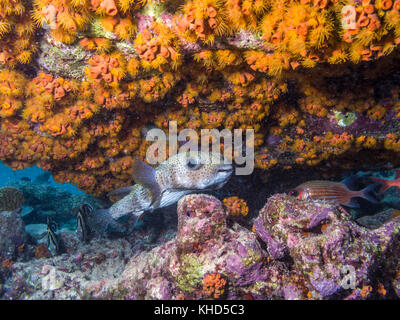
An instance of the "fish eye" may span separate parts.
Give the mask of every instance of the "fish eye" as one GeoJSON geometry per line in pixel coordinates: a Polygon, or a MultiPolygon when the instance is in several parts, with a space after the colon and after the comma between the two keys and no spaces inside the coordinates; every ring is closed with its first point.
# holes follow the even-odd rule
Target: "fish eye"
{"type": "Polygon", "coordinates": [[[300,193],[296,190],[292,190],[287,194],[290,196],[297,197],[299,194],[300,193]]]}
{"type": "Polygon", "coordinates": [[[196,170],[202,166],[202,163],[197,159],[193,158],[189,158],[187,161],[186,166],[191,170],[196,170]]]}

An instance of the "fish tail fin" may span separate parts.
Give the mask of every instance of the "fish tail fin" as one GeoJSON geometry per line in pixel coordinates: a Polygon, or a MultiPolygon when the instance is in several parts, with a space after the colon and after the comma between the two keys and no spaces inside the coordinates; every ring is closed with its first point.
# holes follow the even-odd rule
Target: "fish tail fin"
{"type": "Polygon", "coordinates": [[[104,236],[109,232],[116,232],[121,233],[125,232],[125,228],[111,215],[109,207],[108,209],[97,209],[92,212],[90,221],[88,221],[89,227],[90,229],[95,231],[104,236]]]}
{"type": "Polygon", "coordinates": [[[375,187],[375,185],[369,185],[369,186],[365,188],[360,191],[360,197],[361,197],[372,203],[376,204],[380,203],[379,202],[375,197],[372,192],[374,191],[375,187]]]}
{"type": "Polygon", "coordinates": [[[345,185],[351,190],[354,190],[356,187],[357,189],[356,182],[358,178],[357,175],[353,175],[344,179],[342,182],[345,185]]]}
{"type": "Polygon", "coordinates": [[[390,180],[387,180],[379,178],[374,177],[370,177],[370,179],[380,183],[381,185],[381,187],[379,193],[380,194],[384,193],[385,191],[391,187],[390,180]]]}

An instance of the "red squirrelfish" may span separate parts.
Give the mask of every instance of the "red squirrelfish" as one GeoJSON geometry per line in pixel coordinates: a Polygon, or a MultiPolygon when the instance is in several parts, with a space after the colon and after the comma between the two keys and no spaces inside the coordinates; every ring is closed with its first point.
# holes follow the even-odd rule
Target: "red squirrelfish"
{"type": "Polygon", "coordinates": [[[290,191],[289,195],[297,198],[303,200],[324,200],[336,202],[342,205],[350,207],[359,207],[359,204],[352,198],[359,197],[366,199],[371,202],[375,203],[377,202],[372,196],[368,194],[373,188],[373,185],[359,191],[355,191],[351,190],[343,183],[324,180],[316,180],[312,181],[309,181],[302,184],[290,191]]]}
{"type": "Polygon", "coordinates": [[[372,177],[369,178],[382,184],[382,186],[379,193],[381,194],[391,187],[396,187],[400,189],[400,169],[396,169],[398,170],[395,170],[396,174],[396,176],[394,180],[389,180],[372,177]]]}

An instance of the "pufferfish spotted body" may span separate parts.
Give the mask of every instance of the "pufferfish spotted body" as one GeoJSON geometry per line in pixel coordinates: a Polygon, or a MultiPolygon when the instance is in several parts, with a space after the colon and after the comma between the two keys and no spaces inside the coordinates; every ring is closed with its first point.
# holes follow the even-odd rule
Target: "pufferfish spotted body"
{"type": "Polygon", "coordinates": [[[219,189],[228,181],[233,172],[233,168],[231,164],[226,164],[221,154],[215,153],[193,152],[185,152],[176,154],[163,162],[155,169],[139,160],[136,160],[133,165],[133,178],[136,183],[135,185],[118,189],[109,194],[114,195],[125,196],[115,203],[108,209],[102,209],[98,210],[98,214],[110,214],[115,220],[132,213],[137,219],[146,211],[151,211],[158,208],[166,207],[175,203],[182,197],[187,194],[192,192],[219,189]]]}

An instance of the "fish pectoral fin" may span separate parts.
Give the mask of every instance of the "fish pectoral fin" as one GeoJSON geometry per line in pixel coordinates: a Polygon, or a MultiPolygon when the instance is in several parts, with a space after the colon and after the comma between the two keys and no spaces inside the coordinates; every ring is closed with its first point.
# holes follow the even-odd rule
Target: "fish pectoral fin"
{"type": "Polygon", "coordinates": [[[142,161],[138,159],[136,159],[133,164],[133,177],[134,181],[149,190],[151,198],[151,203],[154,204],[157,200],[161,199],[162,192],[158,183],[156,179],[156,170],[142,161]]]}
{"type": "Polygon", "coordinates": [[[144,211],[138,211],[136,212],[131,212],[131,213],[133,217],[132,219],[134,220],[133,223],[133,228],[135,228],[138,223],[138,222],[144,213],[144,211]]]}
{"type": "Polygon", "coordinates": [[[125,186],[127,187],[122,187],[112,191],[107,194],[109,196],[118,196],[123,197],[130,193],[133,189],[133,186],[125,186]]]}
{"type": "Polygon", "coordinates": [[[150,190],[151,195],[151,199],[152,201],[149,210],[151,210],[151,211],[160,207],[162,197],[166,190],[161,191],[161,189],[158,193],[150,190]]]}

